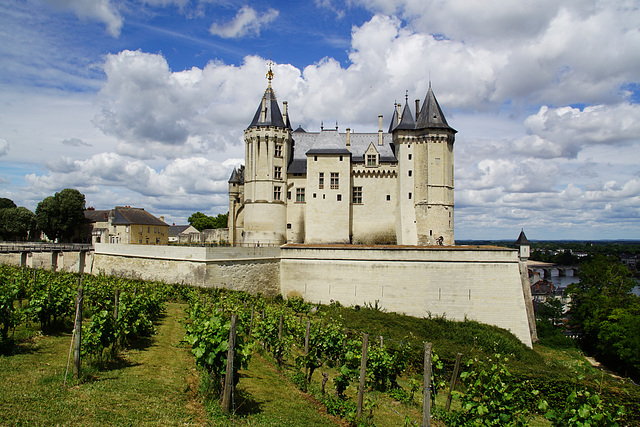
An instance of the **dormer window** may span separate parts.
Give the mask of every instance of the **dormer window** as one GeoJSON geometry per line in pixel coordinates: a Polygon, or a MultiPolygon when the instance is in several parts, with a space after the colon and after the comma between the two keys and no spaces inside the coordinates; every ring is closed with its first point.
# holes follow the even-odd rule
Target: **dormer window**
{"type": "Polygon", "coordinates": [[[377,165],[377,155],[375,154],[367,154],[366,159],[366,166],[369,167],[376,167],[377,165]]]}

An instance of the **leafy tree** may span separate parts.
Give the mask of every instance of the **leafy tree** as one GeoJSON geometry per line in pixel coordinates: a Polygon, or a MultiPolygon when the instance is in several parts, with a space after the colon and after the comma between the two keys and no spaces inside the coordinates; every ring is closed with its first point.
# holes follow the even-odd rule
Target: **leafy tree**
{"type": "Polygon", "coordinates": [[[0,209],[14,208],[18,206],[10,199],[6,198],[5,198],[0,198],[0,209]]]}
{"type": "Polygon", "coordinates": [[[636,378],[640,377],[640,310],[640,298],[630,292],[636,284],[626,266],[617,262],[615,258],[598,255],[581,267],[579,283],[571,285],[569,289],[572,299],[572,304],[570,312],[572,325],[583,334],[581,341],[585,350],[594,354],[603,362],[622,373],[636,378]]]}
{"type": "Polygon", "coordinates": [[[60,192],[46,198],[39,203],[36,209],[37,226],[46,234],[49,239],[54,240],[70,241],[76,232],[80,230],[84,222],[85,196],[77,190],[73,189],[65,189],[60,192]]]}
{"type": "Polygon", "coordinates": [[[4,240],[27,240],[29,237],[34,235],[36,230],[36,215],[24,207],[14,207],[10,208],[0,209],[0,237],[4,240]]]}
{"type": "Polygon", "coordinates": [[[188,223],[199,231],[206,229],[224,228],[227,227],[227,220],[228,214],[220,214],[215,217],[208,216],[201,212],[197,212],[193,214],[188,218],[188,223]]]}

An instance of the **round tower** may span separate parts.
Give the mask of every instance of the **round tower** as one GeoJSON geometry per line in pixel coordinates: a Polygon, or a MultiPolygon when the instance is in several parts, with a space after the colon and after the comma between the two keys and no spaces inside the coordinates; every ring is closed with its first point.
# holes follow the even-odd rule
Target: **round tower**
{"type": "Polygon", "coordinates": [[[396,125],[392,122],[392,133],[399,165],[398,193],[399,205],[398,211],[397,230],[399,244],[430,245],[454,245],[454,168],[453,147],[456,130],[449,126],[430,86],[422,106],[416,101],[416,118],[414,122],[407,101],[402,116],[396,116],[396,125]]]}
{"type": "Polygon", "coordinates": [[[282,114],[271,84],[273,73],[270,67],[267,77],[269,83],[251,123],[244,133],[245,149],[244,198],[244,219],[243,242],[249,244],[283,244],[286,240],[287,163],[291,145],[291,127],[285,102],[282,114]]]}

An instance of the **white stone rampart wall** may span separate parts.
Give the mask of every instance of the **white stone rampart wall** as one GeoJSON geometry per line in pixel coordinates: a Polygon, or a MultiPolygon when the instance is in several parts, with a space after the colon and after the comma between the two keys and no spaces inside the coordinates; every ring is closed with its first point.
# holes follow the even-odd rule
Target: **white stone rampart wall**
{"type": "Polygon", "coordinates": [[[84,260],[81,262],[82,252],[74,251],[76,252],[56,252],[55,255],[51,252],[38,252],[12,253],[0,254],[0,264],[19,266],[23,265],[30,268],[53,270],[54,265],[56,271],[80,272],[80,264],[84,261],[84,273],[90,273],[93,259],[93,252],[84,252],[84,260]]]}
{"type": "Polygon", "coordinates": [[[205,287],[222,287],[234,290],[242,290],[254,293],[261,292],[266,295],[276,295],[280,293],[279,261],[280,248],[274,247],[253,247],[249,248],[239,247],[191,247],[96,244],[95,253],[94,274],[101,272],[110,275],[161,281],[168,283],[181,283],[205,287]]]}
{"type": "Polygon", "coordinates": [[[498,326],[509,330],[527,345],[532,346],[524,294],[521,282],[517,252],[509,249],[468,248],[460,247],[451,248],[371,247],[347,247],[299,245],[285,245],[282,250],[281,261],[281,289],[284,296],[301,295],[308,301],[327,303],[334,299],[345,305],[351,305],[377,302],[384,309],[419,317],[438,315],[454,320],[468,319],[498,326]]]}

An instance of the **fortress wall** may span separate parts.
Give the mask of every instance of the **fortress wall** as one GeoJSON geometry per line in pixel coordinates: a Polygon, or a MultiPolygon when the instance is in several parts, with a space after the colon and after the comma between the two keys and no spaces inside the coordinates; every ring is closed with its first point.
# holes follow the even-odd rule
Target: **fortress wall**
{"type": "Polygon", "coordinates": [[[204,287],[222,287],[234,290],[241,290],[253,293],[261,292],[266,295],[276,295],[280,293],[279,258],[280,249],[276,247],[243,248],[239,247],[186,247],[146,245],[96,244],[95,251],[94,274],[101,272],[110,275],[162,281],[166,283],[182,283],[204,287]]]}
{"type": "Polygon", "coordinates": [[[334,299],[345,305],[375,303],[387,310],[422,317],[429,315],[443,315],[452,320],[474,320],[508,329],[528,346],[532,345],[517,253],[514,249],[449,247],[437,248],[401,247],[338,247],[302,245],[286,245],[282,248],[281,273],[281,287],[284,296],[301,295],[308,301],[327,303],[334,299]]]}
{"type": "MultiPolygon", "coordinates": [[[[72,252],[58,252],[54,254],[51,252],[35,252],[13,253],[6,253],[0,254],[0,264],[5,264],[17,266],[25,265],[30,268],[39,268],[52,270],[55,263],[56,271],[80,272],[80,267],[81,259],[83,252],[74,251],[72,252]]],[[[92,252],[84,252],[84,268],[85,273],[91,273],[92,252]]]]}

